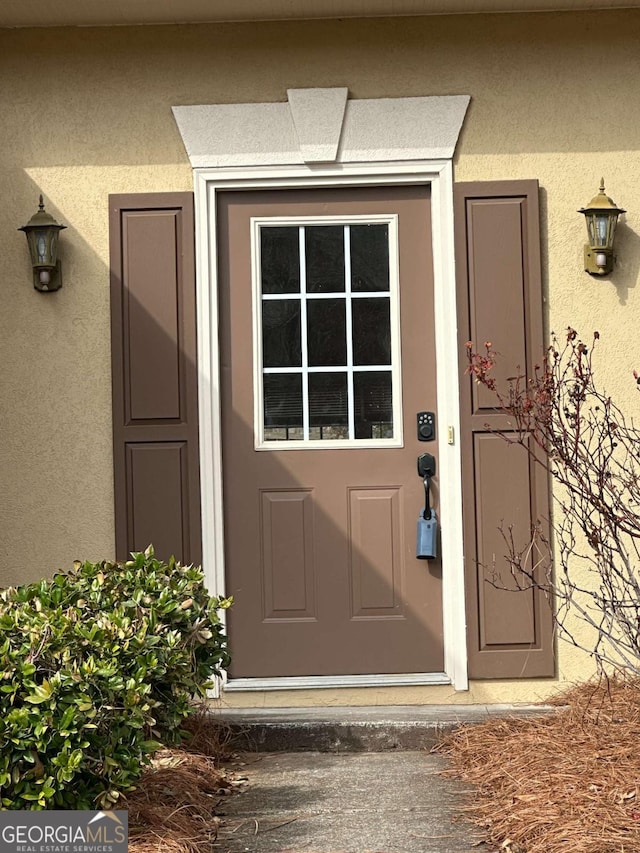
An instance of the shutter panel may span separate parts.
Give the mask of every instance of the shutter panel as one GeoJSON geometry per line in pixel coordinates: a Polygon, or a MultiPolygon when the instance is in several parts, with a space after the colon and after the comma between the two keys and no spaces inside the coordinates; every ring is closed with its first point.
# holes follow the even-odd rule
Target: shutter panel
{"type": "Polygon", "coordinates": [[[522,547],[529,541],[532,524],[539,520],[549,526],[548,476],[544,470],[530,460],[524,448],[508,444],[490,430],[508,429],[507,417],[495,411],[493,394],[466,375],[465,343],[471,339],[478,350],[489,340],[500,355],[494,376],[499,383],[515,373],[517,365],[531,377],[535,363],[540,363],[544,350],[537,181],[458,183],[454,190],[458,292],[459,348],[461,355],[461,434],[463,474],[463,502],[469,672],[471,678],[504,678],[553,676],[554,668],[552,608],[539,590],[511,591],[495,587],[496,574],[500,579],[498,586],[514,585],[506,558],[507,547],[498,528],[513,525],[514,540],[522,547]]]}
{"type": "Polygon", "coordinates": [[[114,466],[117,559],[126,559],[130,551],[143,550],[152,542],[157,556],[166,561],[172,554],[184,563],[201,563],[201,537],[197,394],[194,232],[193,196],[190,192],[143,195],[110,195],[110,237],[114,466]]]}

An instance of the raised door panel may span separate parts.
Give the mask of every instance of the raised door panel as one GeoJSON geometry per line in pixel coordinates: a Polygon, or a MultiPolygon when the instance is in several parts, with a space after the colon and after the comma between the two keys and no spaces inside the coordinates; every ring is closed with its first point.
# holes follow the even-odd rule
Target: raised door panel
{"type": "MultiPolygon", "coordinates": [[[[524,205],[523,198],[467,199],[466,216],[468,231],[468,253],[470,338],[481,348],[485,342],[499,342],[500,356],[494,374],[501,388],[506,387],[506,380],[517,367],[526,371],[525,305],[526,255],[523,250],[524,205]]],[[[495,408],[495,396],[482,385],[473,384],[473,409],[476,414],[495,408]]]]}
{"type": "Polygon", "coordinates": [[[397,618],[403,616],[403,585],[401,499],[401,488],[387,489],[349,489],[349,533],[351,580],[351,618],[397,618]]]}
{"type": "Polygon", "coordinates": [[[477,534],[477,567],[479,598],[479,636],[481,649],[536,643],[534,593],[532,589],[521,590],[505,557],[508,548],[507,540],[516,530],[520,538],[515,547],[524,546],[529,536],[532,502],[529,458],[521,447],[508,445],[500,437],[490,434],[475,434],[474,439],[475,515],[477,534]]]}
{"type": "Polygon", "coordinates": [[[130,524],[128,535],[132,550],[143,550],[152,542],[158,555],[173,554],[177,544],[183,554],[188,546],[189,533],[188,498],[187,448],[184,442],[129,443],[126,448],[126,474],[130,524]],[[157,523],[160,518],[163,522],[161,526],[157,523]]]}
{"type": "Polygon", "coordinates": [[[312,619],[316,618],[315,599],[314,531],[312,491],[307,489],[281,491],[262,491],[261,496],[261,512],[260,525],[262,542],[261,557],[261,573],[263,589],[264,620],[289,620],[312,619]]]}
{"type": "Polygon", "coordinates": [[[178,211],[126,211],[122,217],[123,250],[122,291],[123,296],[124,368],[128,391],[125,397],[127,422],[179,419],[181,414],[179,307],[180,301],[177,249],[178,211]]]}

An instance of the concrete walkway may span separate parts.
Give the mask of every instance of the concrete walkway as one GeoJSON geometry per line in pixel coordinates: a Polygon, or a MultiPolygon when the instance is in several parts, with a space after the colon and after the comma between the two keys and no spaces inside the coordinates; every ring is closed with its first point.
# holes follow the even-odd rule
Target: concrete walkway
{"type": "Polygon", "coordinates": [[[219,853],[389,853],[470,853],[489,850],[479,844],[473,826],[462,820],[454,820],[464,803],[467,786],[439,774],[447,762],[440,756],[418,751],[324,753],[313,752],[246,754],[241,772],[249,778],[247,790],[232,796],[220,805],[223,825],[213,849],[219,853]]]}
{"type": "Polygon", "coordinates": [[[407,706],[358,708],[268,709],[216,709],[211,714],[231,728],[243,750],[239,772],[248,778],[247,789],[221,803],[223,825],[213,849],[218,853],[475,853],[489,853],[472,825],[459,817],[470,792],[467,785],[441,775],[448,761],[428,751],[444,732],[462,724],[477,723],[491,716],[525,716],[553,711],[540,706],[407,706]]]}

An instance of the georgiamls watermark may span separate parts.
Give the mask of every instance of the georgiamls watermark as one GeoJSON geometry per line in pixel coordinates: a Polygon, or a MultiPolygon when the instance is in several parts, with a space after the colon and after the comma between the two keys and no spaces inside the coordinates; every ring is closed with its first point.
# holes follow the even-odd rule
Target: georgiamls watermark
{"type": "Polygon", "coordinates": [[[53,810],[49,811],[0,811],[0,853],[128,853],[128,811],[91,811],[53,810]]]}

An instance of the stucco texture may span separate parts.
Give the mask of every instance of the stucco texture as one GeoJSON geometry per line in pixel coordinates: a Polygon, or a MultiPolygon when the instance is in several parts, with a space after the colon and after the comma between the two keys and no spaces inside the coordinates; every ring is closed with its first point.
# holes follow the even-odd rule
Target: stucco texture
{"type": "MultiPolygon", "coordinates": [[[[631,371],[640,365],[636,329],[640,256],[640,91],[637,80],[640,11],[499,15],[218,25],[0,31],[0,227],[3,238],[0,288],[4,304],[0,316],[1,459],[0,585],[21,582],[69,565],[73,559],[113,557],[114,547],[110,377],[107,197],[109,193],[191,190],[192,172],[170,109],[173,105],[285,101],[287,88],[347,86],[351,98],[469,94],[472,98],[454,161],[456,180],[539,178],[541,189],[543,261],[548,329],[561,330],[570,323],[588,337],[596,327],[602,335],[597,371],[607,390],[632,411],[638,403],[631,371]],[[582,272],[583,218],[575,212],[596,193],[601,175],[616,202],[629,210],[619,229],[615,275],[603,282],[582,272]],[[52,295],[34,291],[24,236],[16,230],[35,212],[39,191],[44,194],[48,210],[69,228],[63,234],[63,289],[52,295]]],[[[278,693],[267,701],[282,704],[323,702],[524,701],[543,697],[585,672],[581,656],[560,644],[559,681],[476,683],[468,694],[455,694],[448,688],[278,693]]],[[[231,703],[265,703],[266,696],[226,697],[231,703]]]]}

